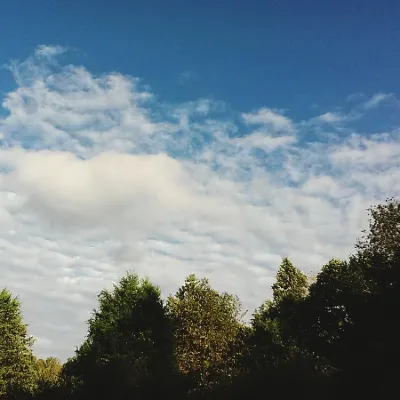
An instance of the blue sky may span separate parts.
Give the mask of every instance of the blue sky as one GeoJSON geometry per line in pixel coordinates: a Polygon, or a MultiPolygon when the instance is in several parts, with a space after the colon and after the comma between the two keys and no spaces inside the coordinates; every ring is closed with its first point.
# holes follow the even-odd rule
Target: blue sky
{"type": "Polygon", "coordinates": [[[164,296],[174,292],[190,273],[208,277],[215,288],[237,293],[250,313],[272,294],[270,288],[282,257],[288,257],[306,274],[317,271],[333,257],[346,258],[367,222],[366,208],[391,196],[400,197],[400,179],[399,6],[397,2],[337,1],[280,2],[208,1],[140,1],[16,0],[2,2],[0,16],[0,63],[5,66],[0,72],[0,281],[22,299],[24,315],[36,340],[35,350],[39,356],[58,356],[64,361],[82,341],[99,290],[110,286],[129,269],[150,277],[161,288],[164,296]]]}
{"type": "MultiPolygon", "coordinates": [[[[0,49],[0,63],[14,58],[23,59],[38,44],[54,44],[76,48],[79,52],[68,57],[72,61],[85,64],[93,72],[116,71],[141,77],[164,100],[179,102],[208,96],[227,101],[236,110],[250,109],[264,105],[288,109],[295,118],[312,115],[311,105],[323,108],[339,105],[349,94],[361,92],[371,95],[377,92],[399,92],[397,75],[400,67],[398,18],[400,14],[400,4],[396,1],[310,1],[304,2],[282,1],[161,1],[150,0],[136,1],[118,0],[114,2],[107,0],[89,1],[18,0],[2,2],[0,33],[4,40],[0,49]],[[179,86],[182,74],[192,77],[179,86]]],[[[1,76],[2,86],[11,84],[4,72],[1,76]]]]}

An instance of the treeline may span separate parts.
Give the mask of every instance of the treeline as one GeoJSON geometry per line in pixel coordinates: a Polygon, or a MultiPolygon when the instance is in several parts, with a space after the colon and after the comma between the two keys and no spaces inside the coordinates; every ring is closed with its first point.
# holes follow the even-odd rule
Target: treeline
{"type": "Polygon", "coordinates": [[[286,258],[282,260],[273,287],[273,297],[254,312],[250,323],[243,322],[243,310],[237,296],[213,290],[208,280],[190,275],[176,293],[163,302],[159,289],[148,280],[129,273],[110,291],[104,290],[98,296],[99,304],[89,321],[86,339],[71,358],[63,366],[54,358],[38,361],[31,352],[32,341],[22,320],[19,301],[4,289],[0,294],[0,399],[70,399],[187,398],[228,399],[265,398],[275,395],[285,398],[317,399],[356,398],[388,398],[397,392],[397,381],[399,374],[400,336],[400,201],[390,198],[384,204],[370,208],[370,229],[356,244],[355,252],[345,261],[334,259],[327,263],[311,281],[286,258]]]}

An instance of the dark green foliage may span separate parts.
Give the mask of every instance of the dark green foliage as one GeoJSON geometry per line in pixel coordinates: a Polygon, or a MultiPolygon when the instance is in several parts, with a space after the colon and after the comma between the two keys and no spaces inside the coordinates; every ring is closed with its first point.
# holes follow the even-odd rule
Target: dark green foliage
{"type": "Polygon", "coordinates": [[[370,208],[371,219],[369,233],[356,243],[357,253],[351,256],[348,262],[333,260],[324,267],[311,287],[303,315],[304,332],[303,337],[305,346],[319,356],[319,366],[334,378],[338,388],[353,388],[360,395],[386,398],[389,393],[394,391],[396,383],[393,377],[400,372],[397,361],[400,355],[400,348],[398,340],[400,332],[400,320],[398,312],[400,305],[400,209],[398,201],[388,200],[385,204],[370,208]]]}
{"type": "Polygon", "coordinates": [[[312,390],[317,387],[319,377],[315,370],[315,358],[304,348],[300,344],[298,318],[307,293],[307,279],[288,259],[284,258],[278,271],[276,283],[272,287],[274,296],[272,301],[267,301],[254,313],[251,326],[247,333],[246,344],[247,351],[242,358],[242,375],[235,386],[235,393],[230,394],[236,398],[240,398],[251,392],[253,396],[265,392],[276,393],[282,396],[297,395],[301,394],[309,398],[312,390]]]}
{"type": "Polygon", "coordinates": [[[139,280],[138,275],[128,274],[114,288],[112,292],[104,290],[99,294],[99,308],[88,322],[89,330],[87,338],[83,345],[78,349],[74,358],[68,361],[65,370],[68,383],[79,398],[97,398],[101,396],[116,399],[125,399],[127,395],[148,396],[158,396],[165,392],[177,373],[173,353],[173,337],[170,324],[160,297],[159,289],[146,280],[139,280]]]}

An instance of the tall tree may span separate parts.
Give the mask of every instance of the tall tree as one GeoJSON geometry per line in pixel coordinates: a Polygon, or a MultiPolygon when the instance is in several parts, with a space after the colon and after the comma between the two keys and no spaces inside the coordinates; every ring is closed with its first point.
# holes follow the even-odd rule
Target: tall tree
{"type": "Polygon", "coordinates": [[[294,266],[288,258],[283,258],[277,273],[275,282],[272,286],[273,296],[273,300],[268,302],[257,312],[254,322],[264,320],[263,326],[269,326],[274,332],[274,340],[288,348],[295,344],[297,319],[297,314],[300,303],[305,299],[308,289],[308,283],[307,278],[299,269],[294,266]]]}
{"type": "Polygon", "coordinates": [[[311,285],[302,316],[302,329],[308,348],[320,358],[322,366],[332,373],[341,388],[357,388],[359,396],[365,395],[386,398],[396,384],[396,377],[400,371],[397,363],[400,357],[399,334],[400,319],[397,314],[400,307],[400,202],[389,198],[386,203],[370,208],[369,230],[356,244],[356,254],[351,255],[348,262],[333,260],[323,267],[317,278],[316,282],[311,285]]]}
{"type": "Polygon", "coordinates": [[[175,296],[170,296],[168,300],[168,307],[175,333],[176,343],[176,354],[179,365],[182,371],[193,379],[194,391],[206,391],[223,381],[229,381],[235,372],[235,363],[234,352],[236,348],[239,331],[241,327],[241,306],[238,298],[227,293],[220,293],[212,288],[207,279],[199,279],[194,275],[190,275],[175,296]]]}
{"type": "Polygon", "coordinates": [[[76,393],[83,398],[93,398],[97,396],[107,397],[115,399],[124,399],[128,396],[159,396],[166,393],[167,387],[171,386],[175,366],[173,356],[173,337],[168,318],[163,304],[160,298],[160,289],[146,280],[140,280],[136,274],[127,274],[111,291],[103,290],[99,296],[99,308],[88,322],[89,327],[87,339],[82,346],[78,349],[74,358],[68,361],[65,372],[69,382],[76,385],[76,393]]]}
{"type": "Polygon", "coordinates": [[[304,298],[307,293],[307,277],[298,269],[294,266],[288,258],[283,258],[280,266],[276,276],[276,282],[272,286],[273,293],[273,297],[275,304],[278,304],[285,300],[289,299],[295,301],[304,298]]]}
{"type": "Polygon", "coordinates": [[[267,300],[253,315],[250,332],[247,337],[247,354],[242,358],[243,365],[245,389],[241,392],[244,397],[249,390],[252,396],[257,396],[257,394],[266,390],[279,390],[281,395],[289,396],[295,393],[306,397],[310,397],[310,391],[314,384],[315,379],[314,358],[300,345],[299,336],[300,316],[299,312],[302,308],[308,292],[307,277],[291,263],[288,258],[283,258],[277,273],[275,282],[272,286],[273,300],[267,300]],[[309,385],[312,380],[313,385],[309,385]]]}
{"type": "Polygon", "coordinates": [[[350,257],[350,265],[353,270],[361,271],[364,285],[361,299],[357,302],[358,306],[353,314],[354,325],[348,336],[347,355],[345,362],[345,373],[350,381],[352,377],[358,377],[358,382],[364,382],[364,386],[371,393],[374,389],[377,396],[387,397],[391,391],[395,390],[397,377],[399,373],[400,344],[398,339],[400,335],[400,319],[399,315],[400,303],[400,201],[392,198],[383,203],[369,209],[370,216],[368,233],[361,238],[356,245],[357,253],[350,257]]]}
{"type": "Polygon", "coordinates": [[[281,347],[287,345],[290,340],[294,335],[292,331],[293,327],[293,320],[295,319],[298,303],[304,299],[307,293],[307,286],[308,288],[307,278],[301,271],[294,266],[288,258],[283,258],[277,273],[275,282],[272,286],[273,296],[273,300],[268,300],[253,314],[252,325],[254,329],[254,334],[258,334],[265,339],[268,337],[268,341],[272,341],[276,345],[281,347]]]}
{"type": "Polygon", "coordinates": [[[339,369],[346,351],[343,346],[346,333],[353,323],[354,308],[357,303],[357,297],[362,293],[362,277],[349,267],[347,262],[336,259],[332,259],[323,267],[318,275],[316,280],[310,287],[309,295],[306,301],[302,316],[301,326],[306,345],[313,353],[318,354],[321,364],[326,371],[339,369]]]}
{"type": "Polygon", "coordinates": [[[33,354],[31,349],[33,342],[33,338],[27,335],[27,325],[23,323],[19,300],[15,296],[14,298],[8,290],[4,289],[0,292],[0,398],[11,399],[16,398],[23,393],[32,393],[36,388],[36,382],[37,380],[33,354]]]}

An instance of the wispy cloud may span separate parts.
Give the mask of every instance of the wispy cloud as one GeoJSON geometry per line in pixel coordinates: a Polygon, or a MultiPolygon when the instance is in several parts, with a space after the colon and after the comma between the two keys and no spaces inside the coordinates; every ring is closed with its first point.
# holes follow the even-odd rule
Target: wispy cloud
{"type": "Polygon", "coordinates": [[[249,125],[262,125],[266,126],[276,132],[293,132],[293,125],[289,118],[285,117],[280,111],[267,108],[263,108],[251,113],[243,113],[242,116],[244,122],[249,125]]]}
{"type": "Polygon", "coordinates": [[[311,119],[310,122],[320,124],[325,124],[323,123],[329,124],[333,124],[342,123],[347,121],[352,118],[351,117],[351,116],[343,114],[344,113],[334,112],[330,112],[330,111],[325,113],[311,119]]]}
{"type": "Polygon", "coordinates": [[[378,108],[385,105],[399,105],[399,102],[396,97],[394,93],[377,93],[371,96],[368,96],[363,93],[353,93],[346,98],[347,102],[353,103],[358,110],[369,111],[369,110],[378,108]]]}
{"type": "Polygon", "coordinates": [[[289,145],[293,143],[297,139],[293,136],[282,136],[274,137],[266,134],[262,132],[253,132],[252,134],[236,139],[237,143],[239,143],[244,146],[247,146],[251,148],[257,148],[262,149],[268,152],[280,147],[289,145]]]}
{"type": "Polygon", "coordinates": [[[393,94],[387,93],[379,93],[374,95],[368,100],[363,104],[363,108],[370,109],[378,107],[380,104],[394,98],[393,94]]]}
{"type": "Polygon", "coordinates": [[[400,194],[398,164],[400,157],[399,127],[366,135],[356,131],[357,119],[349,121],[344,111],[332,110],[306,121],[295,121],[279,110],[266,108],[234,114],[221,102],[204,98],[173,105],[160,102],[138,79],[114,73],[97,76],[82,66],[62,65],[46,59],[60,53],[44,46],[24,62],[15,64],[13,70],[18,87],[4,96],[2,107],[9,113],[0,120],[0,208],[2,265],[0,276],[2,283],[20,295],[32,333],[39,338],[36,348],[40,356],[56,355],[65,359],[83,339],[86,321],[95,305],[98,290],[109,285],[128,269],[135,269],[161,285],[164,295],[174,291],[189,273],[206,274],[217,288],[237,293],[251,311],[270,294],[270,286],[281,257],[288,256],[304,271],[316,270],[332,257],[346,257],[366,222],[366,208],[388,196],[400,194]],[[335,141],[319,140],[324,135],[333,134],[350,122],[354,124],[347,135],[335,136],[335,141]],[[317,139],[314,134],[316,121],[320,121],[317,139]]]}
{"type": "Polygon", "coordinates": [[[57,45],[41,45],[36,48],[35,52],[35,56],[39,58],[51,58],[59,55],[69,50],[64,47],[57,45]]]}

